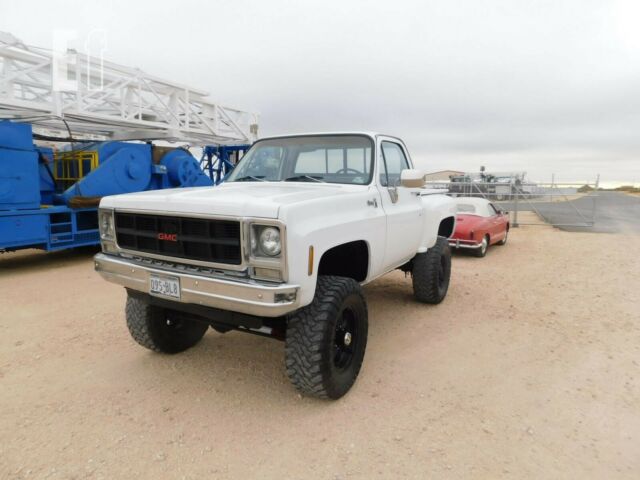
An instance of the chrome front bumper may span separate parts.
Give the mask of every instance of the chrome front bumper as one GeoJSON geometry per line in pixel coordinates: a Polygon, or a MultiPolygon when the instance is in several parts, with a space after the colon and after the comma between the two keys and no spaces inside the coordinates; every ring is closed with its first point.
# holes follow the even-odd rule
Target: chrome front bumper
{"type": "Polygon", "coordinates": [[[475,242],[471,240],[449,239],[449,246],[453,248],[477,249],[481,247],[481,244],[475,243],[475,242]]]}
{"type": "Polygon", "coordinates": [[[201,305],[251,315],[267,317],[278,317],[298,309],[298,285],[276,284],[271,285],[249,281],[234,281],[189,274],[144,266],[128,260],[99,252],[94,258],[95,270],[106,280],[140,292],[149,293],[150,287],[150,275],[155,274],[180,278],[181,298],[161,297],[179,303],[201,305]]]}

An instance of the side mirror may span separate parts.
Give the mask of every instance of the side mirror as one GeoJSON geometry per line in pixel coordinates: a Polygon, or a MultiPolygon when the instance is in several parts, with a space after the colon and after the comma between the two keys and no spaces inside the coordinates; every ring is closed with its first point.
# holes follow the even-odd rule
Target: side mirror
{"type": "Polygon", "coordinates": [[[424,172],[420,170],[416,169],[405,169],[401,171],[400,180],[402,181],[400,182],[403,187],[412,188],[419,188],[423,187],[425,183],[424,176],[424,172]]]}

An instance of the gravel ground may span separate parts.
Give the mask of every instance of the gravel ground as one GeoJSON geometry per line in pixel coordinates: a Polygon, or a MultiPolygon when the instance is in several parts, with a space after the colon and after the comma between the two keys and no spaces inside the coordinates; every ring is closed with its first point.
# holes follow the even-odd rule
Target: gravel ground
{"type": "Polygon", "coordinates": [[[409,278],[396,271],[366,287],[370,316],[370,339],[363,369],[353,391],[335,403],[300,397],[287,382],[283,367],[283,343],[234,331],[223,336],[211,330],[196,348],[176,356],[155,355],[137,346],[129,337],[123,320],[124,290],[101,280],[93,271],[90,251],[46,254],[30,251],[0,256],[0,440],[0,479],[135,478],[278,478],[361,479],[380,478],[568,478],[638,478],[640,470],[640,261],[640,235],[568,233],[543,226],[514,229],[507,246],[492,248],[484,260],[461,254],[455,256],[450,294],[439,307],[414,303],[409,278]]]}

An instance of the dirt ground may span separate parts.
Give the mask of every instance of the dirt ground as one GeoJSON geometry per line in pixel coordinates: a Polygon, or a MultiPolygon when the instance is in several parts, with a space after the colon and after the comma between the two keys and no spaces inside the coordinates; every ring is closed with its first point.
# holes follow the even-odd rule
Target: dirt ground
{"type": "Polygon", "coordinates": [[[91,252],[41,253],[30,251],[0,256],[0,478],[204,479],[495,478],[634,478],[640,478],[640,236],[562,232],[545,226],[514,229],[507,246],[492,248],[484,259],[455,255],[449,295],[441,306],[424,306],[413,301],[410,279],[397,271],[365,287],[370,313],[370,337],[363,369],[352,391],[336,403],[300,397],[288,383],[283,368],[283,343],[235,332],[222,335],[211,330],[197,347],[176,357],[153,354],[135,345],[124,323],[124,289],[102,281],[92,270],[91,252]]]}

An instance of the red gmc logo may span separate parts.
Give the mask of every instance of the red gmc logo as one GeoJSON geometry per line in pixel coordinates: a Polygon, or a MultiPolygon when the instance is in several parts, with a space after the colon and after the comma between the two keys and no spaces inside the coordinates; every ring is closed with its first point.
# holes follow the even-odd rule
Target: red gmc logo
{"type": "Polygon", "coordinates": [[[158,233],[157,238],[160,240],[168,241],[177,242],[177,234],[162,233],[158,233]]]}

